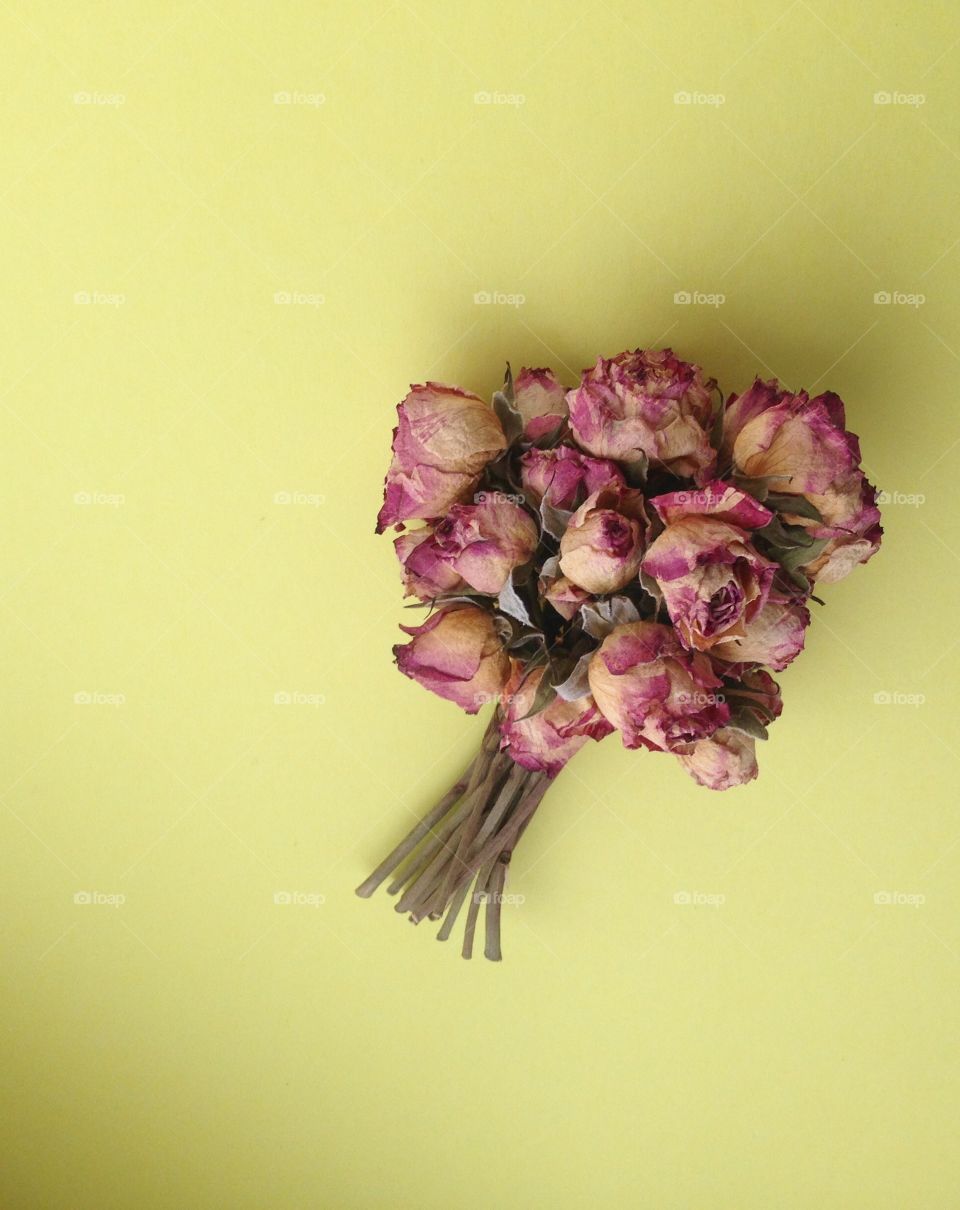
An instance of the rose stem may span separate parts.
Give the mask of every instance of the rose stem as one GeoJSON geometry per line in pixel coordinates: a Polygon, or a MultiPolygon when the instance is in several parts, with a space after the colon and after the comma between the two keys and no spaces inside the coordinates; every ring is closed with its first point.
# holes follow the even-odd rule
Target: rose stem
{"type": "Polygon", "coordinates": [[[437,934],[437,940],[446,941],[449,937],[469,890],[469,882],[465,882],[452,898],[443,924],[437,934]]]}
{"type": "Polygon", "coordinates": [[[418,902],[427,889],[428,882],[432,885],[453,855],[453,850],[447,841],[461,824],[464,817],[473,807],[475,798],[479,799],[481,803],[497,789],[505,772],[499,760],[495,759],[485,779],[472,793],[465,796],[457,806],[431,835],[430,839],[396,878],[388,889],[391,893],[395,893],[405,884],[409,885],[396,909],[402,912],[418,902]]]}
{"type": "Polygon", "coordinates": [[[468,960],[472,958],[473,941],[485,879],[483,875],[477,877],[472,895],[465,926],[464,939],[461,953],[463,958],[468,960]]]}
{"type": "Polygon", "coordinates": [[[503,891],[505,883],[506,863],[510,861],[509,854],[502,854],[494,864],[489,879],[485,918],[485,956],[488,960],[497,961],[502,960],[500,941],[500,915],[503,891]]]}
{"type": "Polygon", "coordinates": [[[492,793],[485,801],[478,796],[477,802],[469,818],[461,830],[459,844],[433,897],[432,903],[435,909],[443,910],[449,901],[458,870],[466,865],[466,859],[482,821],[485,825],[493,817],[499,817],[514,798],[518,783],[524,772],[514,763],[496,799],[492,793]],[[483,809],[487,809],[487,820],[483,820],[483,809]]]}
{"type": "Polygon", "coordinates": [[[463,794],[472,765],[437,804],[406,836],[363,883],[356,890],[356,894],[361,897],[370,897],[379,886],[410,853],[439,820],[444,816],[463,794]]]}
{"type": "Polygon", "coordinates": [[[480,750],[451,788],[428,814],[417,824],[376,869],[356,890],[357,896],[370,897],[381,883],[412,851],[423,838],[459,799],[465,793],[474,788],[488,767],[499,738],[499,730],[495,712],[486,729],[480,750]]]}

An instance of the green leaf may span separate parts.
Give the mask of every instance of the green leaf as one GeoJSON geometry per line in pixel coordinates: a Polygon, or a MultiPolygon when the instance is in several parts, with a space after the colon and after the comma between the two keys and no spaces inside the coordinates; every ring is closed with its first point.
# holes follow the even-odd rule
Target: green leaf
{"type": "Polygon", "coordinates": [[[819,523],[823,521],[822,513],[804,496],[781,493],[769,493],[766,498],[765,503],[778,512],[805,517],[819,523]]]}

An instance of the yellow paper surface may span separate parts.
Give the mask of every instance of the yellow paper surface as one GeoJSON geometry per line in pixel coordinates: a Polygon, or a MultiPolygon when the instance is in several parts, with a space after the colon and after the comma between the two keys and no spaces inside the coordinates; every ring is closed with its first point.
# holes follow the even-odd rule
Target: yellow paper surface
{"type": "Polygon", "coordinates": [[[960,188],[960,13],[954,4],[795,0],[325,3],[8,0],[3,7],[0,171],[2,499],[0,826],[5,1112],[0,1202],[11,1209],[657,1207],[663,1210],[946,1210],[957,1205],[960,746],[957,742],[960,188]],[[491,393],[510,363],[553,366],[570,381],[599,354],[668,343],[736,391],[757,373],[844,396],[870,475],[889,493],[882,553],[823,597],[803,656],[782,677],[785,703],[751,787],[718,796],[695,786],[669,758],[591,744],[561,776],[517,851],[504,918],[504,964],[470,963],[394,915],[386,895],[359,902],[353,888],[471,757],[484,727],[397,674],[389,651],[405,614],[389,538],[372,534],[398,398],[428,377],[491,393]]]}

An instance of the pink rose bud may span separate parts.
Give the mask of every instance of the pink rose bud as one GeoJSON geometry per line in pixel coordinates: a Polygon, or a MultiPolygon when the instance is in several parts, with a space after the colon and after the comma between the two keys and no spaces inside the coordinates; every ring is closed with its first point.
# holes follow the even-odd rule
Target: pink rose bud
{"type": "Polygon", "coordinates": [[[412,637],[409,643],[395,645],[393,649],[399,671],[438,695],[454,702],[469,714],[476,714],[484,704],[498,699],[511,673],[511,661],[496,631],[492,615],[482,609],[467,605],[453,605],[438,610],[420,627],[400,627],[412,637]]]}
{"type": "Polygon", "coordinates": [[[540,586],[542,597],[563,617],[568,621],[573,619],[582,605],[591,600],[591,593],[581,588],[566,577],[562,576],[552,580],[541,576],[540,586]]]}
{"type": "Polygon", "coordinates": [[[644,572],[656,580],[663,594],[668,611],[681,640],[686,647],[706,652],[727,639],[743,636],[766,602],[779,565],[758,553],[743,529],[711,516],[680,515],[649,547],[642,564],[644,572]]]}
{"type": "Polygon", "coordinates": [[[559,564],[561,572],[575,584],[591,593],[610,593],[624,586],[638,575],[649,525],[641,492],[626,487],[609,486],[593,493],[573,515],[561,540],[559,564]]]}
{"type": "Polygon", "coordinates": [[[725,634],[712,648],[711,654],[720,659],[734,663],[754,663],[766,665],[776,671],[782,671],[803,649],[806,629],[810,622],[810,614],[806,607],[798,601],[791,601],[777,594],[772,595],[742,629],[742,633],[725,634]]]}
{"type": "Polygon", "coordinates": [[[672,750],[711,735],[730,720],[730,711],[721,692],[723,684],[706,655],[684,649],[671,626],[648,622],[637,622],[619,626],[606,637],[589,664],[589,681],[592,694],[602,714],[621,732],[625,748],[645,747],[655,750],[672,750]]]}
{"type": "Polygon", "coordinates": [[[686,749],[677,750],[676,754],[680,764],[699,785],[715,790],[724,790],[747,783],[758,776],[754,737],[732,728],[721,728],[713,736],[696,741],[686,749]]]}
{"type": "Polygon", "coordinates": [[[522,417],[525,437],[531,440],[536,440],[553,432],[567,415],[566,389],[556,378],[551,369],[534,369],[522,368],[514,384],[514,397],[515,407],[522,417]]]}
{"type": "Polygon", "coordinates": [[[542,667],[529,672],[520,684],[513,687],[524,675],[521,668],[510,681],[503,699],[504,718],[500,725],[501,745],[516,763],[527,769],[543,772],[553,777],[589,739],[599,740],[612,732],[613,728],[600,712],[590,695],[570,702],[555,696],[546,707],[531,715],[527,713],[533,705],[544,671],[542,667]]]}
{"type": "Polygon", "coordinates": [[[801,570],[812,582],[831,583],[843,579],[855,567],[868,561],[879,548],[883,532],[880,523],[880,512],[876,505],[876,489],[867,480],[861,471],[857,470],[835,483],[824,493],[811,493],[806,496],[822,514],[822,524],[803,517],[785,515],[785,520],[806,527],[809,535],[816,540],[826,540],[826,544],[801,570]]]}
{"type": "Polygon", "coordinates": [[[840,398],[830,391],[812,399],[804,391],[794,395],[782,390],[775,380],[765,383],[758,379],[750,390],[728,402],[723,423],[722,460],[744,476],[766,480],[770,492],[802,496],[822,512],[823,524],[783,509],[786,521],[805,526],[813,538],[826,541],[802,570],[811,579],[829,583],[843,578],[853,567],[868,560],[879,547],[882,536],[874,489],[860,470],[861,456],[857,436],[845,430],[845,408],[840,398]]]}
{"type": "Polygon", "coordinates": [[[625,485],[624,477],[614,461],[588,457],[580,451],[569,446],[562,445],[546,451],[533,447],[524,454],[520,460],[523,487],[538,504],[544,498],[557,509],[570,510],[576,508],[585,498],[601,488],[610,484],[625,485]]]}
{"type": "Polygon", "coordinates": [[[495,596],[501,591],[514,568],[527,562],[533,555],[539,540],[538,527],[526,510],[497,493],[484,493],[475,504],[454,504],[444,519],[434,526],[400,535],[395,541],[395,549],[404,569],[405,592],[428,600],[443,593],[466,588],[495,596]]]}
{"type": "Polygon", "coordinates": [[[388,526],[411,519],[430,519],[442,515],[452,503],[462,499],[472,491],[485,465],[507,447],[507,442],[499,421],[492,409],[479,397],[458,388],[430,382],[414,388],[397,407],[398,423],[393,439],[393,457],[385,482],[384,502],[378,517],[377,532],[383,532],[388,526]]]}
{"type": "Polygon", "coordinates": [[[715,464],[715,453],[710,442],[712,381],[705,381],[700,367],[680,361],[669,350],[625,352],[611,360],[598,359],[596,365],[583,373],[580,386],[568,394],[571,429],[579,445],[593,455],[629,462],[649,460],[677,475],[701,480],[709,478],[715,464]]]}

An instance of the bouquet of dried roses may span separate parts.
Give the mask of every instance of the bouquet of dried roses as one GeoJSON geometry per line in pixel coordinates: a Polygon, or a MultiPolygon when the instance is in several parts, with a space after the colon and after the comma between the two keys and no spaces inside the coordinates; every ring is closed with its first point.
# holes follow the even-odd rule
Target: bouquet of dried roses
{"type": "Polygon", "coordinates": [[[400,672],[471,713],[495,705],[479,753],[455,783],[357,891],[367,897],[385,880],[411,921],[444,919],[437,936],[445,940],[467,904],[463,955],[470,958],[480,907],[485,906],[485,955],[500,959],[500,912],[509,860],[553,778],[586,742],[619,731],[625,746],[672,754],[697,783],[721,791],[757,777],[755,745],[781,711],[780,689],[768,670],[782,671],[803,648],[814,586],[839,580],[877,551],[882,534],[875,490],[861,471],[858,438],[846,431],[843,403],[830,391],[813,398],[758,379],[748,391],[724,400],[715,382],[668,350],[627,352],[598,362],[569,390],[547,369],[524,369],[487,403],[470,392],[428,381],[401,401],[377,532],[392,526],[406,590],[431,612],[421,626],[402,627],[411,639],[393,649],[400,672]]]}

